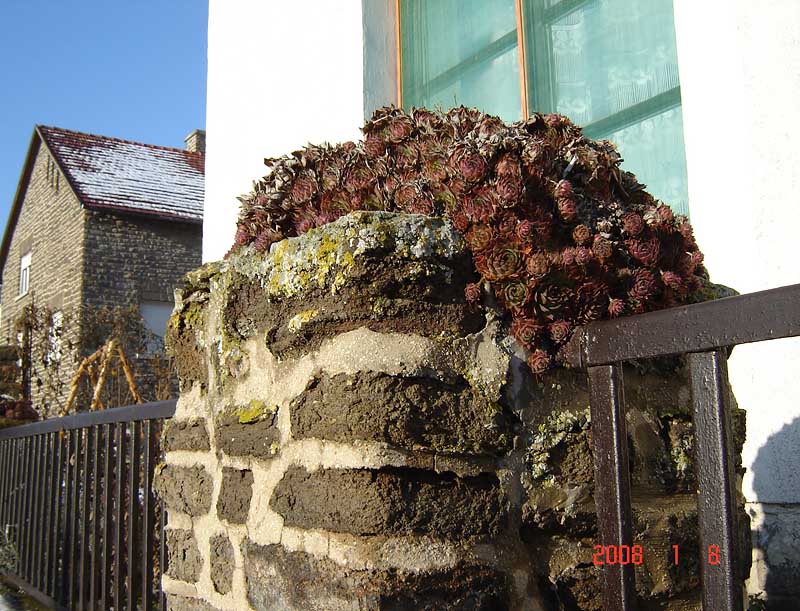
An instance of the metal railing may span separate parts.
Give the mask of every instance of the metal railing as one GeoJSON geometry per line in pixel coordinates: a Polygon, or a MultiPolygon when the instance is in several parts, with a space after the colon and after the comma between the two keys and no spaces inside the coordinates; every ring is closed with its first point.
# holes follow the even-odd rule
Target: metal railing
{"type": "Polygon", "coordinates": [[[7,429],[0,432],[0,522],[17,554],[16,571],[4,575],[34,598],[52,608],[83,609],[145,610],[165,608],[159,574],[165,562],[164,527],[166,514],[151,492],[154,467],[160,456],[159,441],[164,419],[174,415],[175,400],[83,413],[7,429]]]}
{"type": "MultiPolygon", "coordinates": [[[[621,546],[632,545],[631,502],[622,372],[621,363],[632,360],[688,353],[695,428],[695,463],[698,485],[698,514],[702,550],[718,545],[718,564],[701,562],[703,609],[717,611],[741,611],[743,607],[742,576],[738,574],[738,554],[750,551],[737,549],[737,502],[732,456],[733,441],[727,391],[727,349],[735,345],[789,337],[800,336],[800,284],[786,287],[587,325],[575,333],[568,347],[568,359],[571,365],[588,370],[595,478],[605,485],[596,487],[595,496],[600,544],[621,546]]],[[[627,611],[635,608],[634,566],[630,564],[605,564],[603,568],[603,609],[627,611]]]]}

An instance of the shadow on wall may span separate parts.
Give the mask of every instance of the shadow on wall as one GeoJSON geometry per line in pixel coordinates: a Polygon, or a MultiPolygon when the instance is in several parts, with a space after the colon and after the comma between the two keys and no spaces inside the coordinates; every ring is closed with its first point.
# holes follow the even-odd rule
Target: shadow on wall
{"type": "Polygon", "coordinates": [[[759,503],[748,503],[748,512],[751,518],[754,565],[751,577],[757,578],[757,584],[751,584],[751,590],[756,586],[766,593],[767,609],[780,611],[792,609],[796,611],[800,594],[800,505],[795,498],[800,487],[800,416],[771,436],[759,450],[753,465],[753,488],[759,503]],[[795,501],[787,504],[787,498],[795,501]]]}

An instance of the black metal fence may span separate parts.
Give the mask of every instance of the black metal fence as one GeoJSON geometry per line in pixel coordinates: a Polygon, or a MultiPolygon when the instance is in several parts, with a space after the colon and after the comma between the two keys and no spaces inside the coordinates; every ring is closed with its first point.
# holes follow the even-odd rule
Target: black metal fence
{"type": "Polygon", "coordinates": [[[166,518],[162,505],[153,498],[151,487],[154,468],[160,457],[159,441],[164,419],[174,415],[175,401],[165,401],[84,413],[0,431],[0,525],[18,554],[15,572],[5,575],[39,601],[54,608],[83,609],[145,610],[165,608],[160,583],[160,570],[165,564],[164,527],[166,518]]]}
{"type": "MultiPolygon", "coordinates": [[[[698,510],[702,550],[714,548],[716,562],[701,562],[704,609],[716,611],[741,611],[743,607],[742,578],[738,570],[739,554],[751,551],[737,549],[737,500],[731,450],[733,446],[727,388],[726,350],[735,345],[800,335],[800,284],[781,288],[588,325],[575,334],[569,347],[571,365],[587,369],[589,379],[593,444],[596,481],[606,484],[597,488],[595,501],[601,545],[630,546],[632,542],[631,507],[627,440],[621,363],[632,360],[688,353],[694,414],[695,440],[695,464],[699,486],[698,510]]],[[[634,568],[632,564],[605,564],[603,577],[604,609],[625,611],[635,609],[634,568]]]]}

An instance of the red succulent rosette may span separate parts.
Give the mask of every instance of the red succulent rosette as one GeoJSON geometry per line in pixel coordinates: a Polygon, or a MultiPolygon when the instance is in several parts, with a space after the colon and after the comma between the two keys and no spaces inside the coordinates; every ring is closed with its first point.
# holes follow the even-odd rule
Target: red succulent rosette
{"type": "Polygon", "coordinates": [[[453,224],[457,230],[463,234],[467,231],[470,225],[470,222],[463,210],[456,210],[450,213],[450,219],[453,224]]]}
{"type": "Polygon", "coordinates": [[[509,153],[505,153],[500,156],[497,161],[495,167],[495,171],[498,177],[511,177],[522,178],[521,162],[516,155],[509,153]]]}
{"type": "Polygon", "coordinates": [[[531,237],[535,230],[533,223],[527,219],[523,219],[518,222],[515,229],[515,234],[517,238],[522,242],[527,242],[531,237]]]}
{"type": "Polygon", "coordinates": [[[559,214],[564,221],[572,221],[576,218],[577,212],[577,204],[572,198],[562,198],[557,200],[557,206],[559,214]]]}
{"type": "Polygon", "coordinates": [[[525,262],[527,272],[532,279],[538,280],[546,276],[549,271],[551,263],[549,257],[544,253],[541,252],[530,255],[525,262]]]}
{"type": "Polygon", "coordinates": [[[544,327],[531,318],[520,316],[513,319],[510,329],[510,334],[521,343],[526,346],[531,346],[542,334],[544,327]]]}
{"type": "Polygon", "coordinates": [[[625,308],[625,304],[624,300],[616,298],[611,298],[609,302],[607,309],[609,317],[614,318],[621,316],[624,312],[625,308]]]}
{"type": "Polygon", "coordinates": [[[367,156],[371,158],[376,158],[382,156],[386,151],[386,144],[382,138],[378,135],[372,133],[368,134],[364,142],[364,150],[367,156]]]}
{"type": "Polygon", "coordinates": [[[509,207],[515,205],[521,197],[524,189],[522,181],[520,177],[512,175],[503,175],[498,178],[496,185],[497,192],[504,206],[509,207]]]}
{"type": "Polygon", "coordinates": [[[643,219],[639,214],[632,212],[624,215],[622,219],[623,230],[630,235],[635,236],[639,235],[643,230],[645,226],[643,219]]]}
{"type": "Polygon", "coordinates": [[[463,209],[468,218],[475,222],[488,222],[494,217],[497,199],[493,191],[490,189],[483,187],[463,197],[462,204],[463,209]]]}
{"type": "Polygon", "coordinates": [[[476,304],[480,302],[482,292],[480,284],[474,283],[468,283],[465,288],[465,298],[468,303],[472,304],[476,304]]]}
{"type": "Polygon", "coordinates": [[[572,237],[577,245],[582,246],[586,244],[590,241],[591,237],[591,230],[585,224],[580,224],[575,226],[572,232],[572,237]]]}
{"type": "Polygon", "coordinates": [[[523,281],[512,281],[504,284],[502,290],[502,295],[505,302],[510,308],[517,309],[523,308],[527,302],[531,294],[527,284],[523,281]]]}
{"type": "Polygon", "coordinates": [[[548,325],[548,333],[553,342],[559,345],[567,341],[571,335],[572,329],[572,325],[567,321],[562,320],[560,321],[556,321],[548,325]]]}
{"type": "Polygon", "coordinates": [[[308,202],[314,197],[318,190],[317,182],[311,175],[299,175],[292,184],[291,193],[292,198],[295,202],[302,203],[308,202]]]}
{"type": "Polygon", "coordinates": [[[510,247],[501,247],[493,250],[486,255],[486,265],[484,277],[488,280],[493,282],[513,277],[522,269],[523,258],[521,254],[517,249],[510,247]]]}
{"type": "Polygon", "coordinates": [[[544,350],[540,349],[536,349],[527,357],[527,363],[533,374],[543,374],[551,368],[552,364],[552,357],[544,350]]]}
{"type": "Polygon", "coordinates": [[[422,191],[418,195],[410,204],[407,208],[407,211],[412,214],[431,215],[434,211],[434,200],[432,195],[428,192],[422,191]]]}
{"type": "Polygon", "coordinates": [[[595,236],[592,247],[593,254],[601,261],[605,261],[613,256],[613,246],[611,242],[600,236],[595,236]]]}
{"type": "Polygon", "coordinates": [[[656,264],[658,260],[660,252],[660,243],[657,237],[654,236],[645,240],[627,240],[626,245],[631,256],[638,261],[647,266],[652,266],[656,264]]]}
{"type": "Polygon", "coordinates": [[[448,175],[446,160],[441,155],[433,155],[425,158],[423,162],[423,167],[422,171],[426,179],[431,182],[442,182],[447,179],[448,175]]]}
{"type": "Polygon", "coordinates": [[[374,184],[376,177],[373,171],[364,165],[355,165],[347,171],[345,179],[345,187],[352,192],[368,188],[374,184]]]}
{"type": "Polygon", "coordinates": [[[493,245],[494,241],[494,232],[491,227],[483,223],[476,223],[469,228],[465,235],[466,241],[470,249],[474,252],[479,252],[485,250],[493,245]]]}
{"type": "Polygon", "coordinates": [[[567,308],[571,297],[570,291],[563,286],[556,284],[551,284],[544,286],[536,287],[533,299],[534,308],[543,319],[551,321],[561,316],[567,308]]]}
{"type": "Polygon", "coordinates": [[[634,271],[632,278],[632,284],[629,293],[633,299],[643,301],[652,298],[655,294],[657,290],[657,285],[654,275],[647,269],[640,268],[634,271]]]}
{"type": "Polygon", "coordinates": [[[571,182],[567,180],[562,179],[556,183],[553,191],[553,195],[555,199],[564,199],[571,198],[573,194],[573,187],[571,182]]]}
{"type": "Polygon", "coordinates": [[[400,115],[391,119],[388,123],[385,129],[385,135],[388,141],[395,143],[400,142],[410,137],[413,129],[414,125],[410,117],[404,115],[400,115]]]}
{"type": "Polygon", "coordinates": [[[480,180],[485,176],[487,169],[487,165],[485,161],[478,151],[468,146],[464,146],[455,150],[450,160],[450,165],[467,183],[474,183],[480,180]]]}

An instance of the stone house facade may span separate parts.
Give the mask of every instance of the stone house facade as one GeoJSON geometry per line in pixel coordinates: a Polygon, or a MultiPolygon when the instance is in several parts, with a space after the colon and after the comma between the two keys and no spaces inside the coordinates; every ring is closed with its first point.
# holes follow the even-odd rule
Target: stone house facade
{"type": "MultiPolygon", "coordinates": [[[[178,278],[201,262],[202,220],[204,184],[204,132],[194,131],[187,139],[187,150],[149,145],[43,126],[35,128],[0,249],[2,276],[0,339],[7,342],[19,342],[17,322],[27,306],[45,308],[54,315],[53,326],[63,325],[65,314],[77,312],[80,307],[138,307],[150,332],[163,336],[166,320],[172,308],[172,290],[178,278]]],[[[69,382],[89,348],[84,341],[89,331],[79,323],[64,325],[59,338],[54,337],[52,355],[30,354],[33,381],[27,381],[31,400],[43,416],[53,416],[66,398],[69,382]],[[35,379],[53,362],[58,361],[58,384],[46,391],[35,379]]]]}

